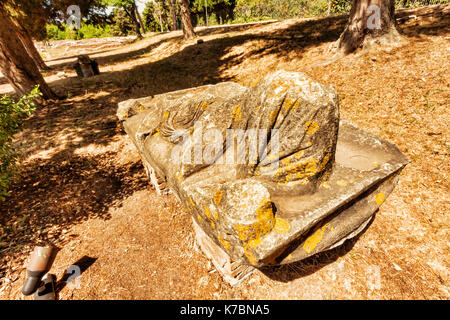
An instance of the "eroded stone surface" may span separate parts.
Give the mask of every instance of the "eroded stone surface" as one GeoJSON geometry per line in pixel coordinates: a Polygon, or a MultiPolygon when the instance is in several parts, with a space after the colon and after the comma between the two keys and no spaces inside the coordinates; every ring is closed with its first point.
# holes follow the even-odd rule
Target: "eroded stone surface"
{"type": "Polygon", "coordinates": [[[167,185],[192,214],[196,222],[234,261],[259,267],[267,265],[293,262],[330,248],[359,233],[395,186],[395,177],[407,162],[406,158],[392,145],[347,124],[339,123],[339,109],[338,96],[332,87],[320,84],[301,73],[279,71],[258,79],[248,88],[229,82],[169,93],[148,98],[126,101],[119,104],[118,116],[123,122],[125,129],[136,145],[146,166],[151,167],[156,175],[166,181],[167,185]],[[238,162],[236,156],[237,150],[245,150],[238,162]],[[193,144],[192,148],[185,148],[188,142],[193,144]],[[255,141],[251,133],[258,133],[255,141]],[[180,156],[183,147],[186,152],[180,156]]]}

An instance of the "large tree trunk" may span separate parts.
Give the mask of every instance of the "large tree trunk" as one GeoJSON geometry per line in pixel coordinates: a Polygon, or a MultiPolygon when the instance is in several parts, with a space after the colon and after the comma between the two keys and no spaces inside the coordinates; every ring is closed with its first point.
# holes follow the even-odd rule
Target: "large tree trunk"
{"type": "Polygon", "coordinates": [[[41,56],[37,50],[27,30],[18,23],[16,23],[19,33],[19,37],[27,52],[33,59],[40,70],[50,70],[50,69],[45,63],[41,56]]]}
{"type": "Polygon", "coordinates": [[[39,71],[38,67],[34,61],[28,54],[23,44],[19,39],[17,26],[13,22],[4,8],[0,5],[0,70],[13,87],[18,94],[22,95],[28,93],[38,84],[44,99],[54,99],[58,98],[46,83],[39,71]]]}
{"type": "Polygon", "coordinates": [[[395,11],[395,0],[353,0],[353,2],[347,26],[341,35],[337,43],[337,47],[340,52],[347,54],[352,52],[361,47],[367,47],[376,42],[384,44],[391,43],[396,43],[401,37],[396,28],[395,11]]]}
{"type": "Polygon", "coordinates": [[[182,22],[184,38],[187,39],[191,39],[195,38],[196,34],[195,35],[194,29],[192,25],[190,13],[188,0],[178,0],[179,5],[180,7],[180,11],[182,22]]]}
{"type": "Polygon", "coordinates": [[[173,28],[172,30],[177,30],[177,18],[175,5],[174,0],[169,0],[169,2],[171,9],[171,13],[173,28]]]}

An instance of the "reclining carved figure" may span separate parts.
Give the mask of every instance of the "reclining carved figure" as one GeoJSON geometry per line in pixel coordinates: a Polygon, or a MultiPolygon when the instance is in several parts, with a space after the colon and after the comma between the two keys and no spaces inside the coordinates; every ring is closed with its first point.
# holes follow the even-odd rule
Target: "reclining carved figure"
{"type": "Polygon", "coordinates": [[[406,157],[394,146],[339,120],[339,106],[338,95],[332,87],[320,84],[302,73],[279,71],[255,80],[249,88],[230,82],[168,93],[147,98],[131,100],[120,103],[117,115],[140,153],[153,184],[159,192],[172,191],[191,213],[195,221],[234,261],[257,267],[290,263],[337,246],[363,231],[395,185],[400,171],[407,163],[406,157]]]}

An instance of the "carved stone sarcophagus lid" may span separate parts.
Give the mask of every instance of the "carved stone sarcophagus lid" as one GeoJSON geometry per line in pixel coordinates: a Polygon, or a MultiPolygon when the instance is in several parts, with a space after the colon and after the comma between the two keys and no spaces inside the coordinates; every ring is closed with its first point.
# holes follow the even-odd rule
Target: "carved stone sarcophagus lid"
{"type": "Polygon", "coordinates": [[[140,153],[151,178],[158,191],[171,190],[187,208],[200,228],[236,262],[257,267],[294,262],[339,245],[363,231],[397,183],[398,174],[409,160],[393,145],[340,120],[338,95],[332,87],[318,83],[302,73],[279,71],[256,80],[249,88],[230,82],[173,92],[142,99],[129,100],[119,104],[117,115],[140,153]]]}

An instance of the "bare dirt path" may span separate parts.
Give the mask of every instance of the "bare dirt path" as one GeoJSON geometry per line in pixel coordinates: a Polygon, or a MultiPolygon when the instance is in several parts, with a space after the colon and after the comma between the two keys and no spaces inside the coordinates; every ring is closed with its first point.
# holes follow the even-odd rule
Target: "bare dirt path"
{"type": "Polygon", "coordinates": [[[101,75],[80,81],[66,64],[56,65],[55,73],[65,70],[67,78],[50,80],[53,89],[69,94],[65,101],[50,104],[37,111],[27,122],[16,143],[23,155],[21,180],[12,187],[12,195],[0,208],[0,299],[24,299],[20,292],[25,274],[23,266],[33,244],[40,240],[50,240],[62,247],[52,269],[59,281],[59,299],[349,299],[360,298],[401,299],[449,299],[449,150],[449,100],[449,5],[400,13],[400,27],[405,35],[406,42],[397,48],[377,48],[360,55],[353,55],[322,67],[317,66],[332,41],[336,40],[345,23],[345,18],[337,17],[315,20],[291,20],[263,25],[241,26],[234,29],[202,30],[203,44],[182,41],[179,35],[162,34],[97,55],[101,68],[101,75]],[[412,161],[403,172],[398,186],[382,207],[369,229],[358,240],[345,243],[342,247],[284,267],[260,270],[234,289],[225,283],[195,245],[190,217],[172,196],[160,197],[149,187],[136,151],[122,130],[115,116],[117,103],[124,100],[228,80],[248,85],[258,77],[278,69],[305,72],[322,82],[335,85],[341,100],[341,117],[396,144],[412,161]],[[63,280],[64,270],[77,263],[83,271],[78,288],[67,285],[63,280]]]}

